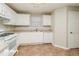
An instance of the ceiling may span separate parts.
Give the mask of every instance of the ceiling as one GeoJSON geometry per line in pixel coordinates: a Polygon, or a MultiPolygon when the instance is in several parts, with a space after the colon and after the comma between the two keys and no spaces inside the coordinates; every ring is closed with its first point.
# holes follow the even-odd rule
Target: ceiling
{"type": "Polygon", "coordinates": [[[47,13],[51,13],[54,9],[66,6],[79,6],[79,4],[77,3],[7,3],[8,7],[9,6],[17,12],[22,13],[27,13],[38,14],[47,13]]]}

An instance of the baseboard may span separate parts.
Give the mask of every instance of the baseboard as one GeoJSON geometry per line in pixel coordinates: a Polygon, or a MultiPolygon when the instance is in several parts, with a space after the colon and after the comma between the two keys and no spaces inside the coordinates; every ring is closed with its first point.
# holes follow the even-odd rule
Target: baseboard
{"type": "MultiPolygon", "coordinates": [[[[54,44],[54,42],[51,42],[53,46],[64,49],[69,49],[71,48],[67,48],[59,45],[54,44]]],[[[42,43],[38,42],[39,43],[28,43],[25,45],[33,45],[40,44],[44,44],[46,43],[42,43]]]]}
{"type": "MultiPolygon", "coordinates": [[[[37,43],[24,43],[19,45],[21,46],[32,45],[42,44],[46,44],[45,43],[41,43],[39,42],[37,43]]],[[[52,45],[59,48],[66,49],[71,49],[66,47],[65,47],[58,45],[57,45],[52,42],[52,45]]]]}
{"type": "Polygon", "coordinates": [[[20,44],[20,46],[29,45],[34,45],[41,44],[45,44],[43,43],[37,42],[39,43],[24,43],[20,44]]]}
{"type": "Polygon", "coordinates": [[[69,48],[58,45],[52,43],[53,46],[64,49],[71,49],[69,48]]]}

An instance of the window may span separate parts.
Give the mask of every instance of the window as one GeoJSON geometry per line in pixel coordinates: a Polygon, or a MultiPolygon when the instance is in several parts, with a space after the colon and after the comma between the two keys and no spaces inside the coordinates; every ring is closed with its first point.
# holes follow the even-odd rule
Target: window
{"type": "Polygon", "coordinates": [[[31,26],[35,27],[39,27],[42,26],[42,16],[40,15],[32,15],[31,18],[31,26]]]}

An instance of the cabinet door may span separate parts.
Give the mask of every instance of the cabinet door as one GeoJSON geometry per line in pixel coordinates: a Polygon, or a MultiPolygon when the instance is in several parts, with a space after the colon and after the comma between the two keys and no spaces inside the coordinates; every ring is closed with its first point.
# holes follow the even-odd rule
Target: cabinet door
{"type": "Polygon", "coordinates": [[[16,18],[15,15],[16,17],[16,12],[11,9],[11,8],[4,4],[3,3],[4,8],[3,6],[4,10],[3,8],[4,16],[8,19],[10,20],[4,23],[4,24],[9,25],[7,24],[11,25],[15,25],[15,23],[14,23],[16,18]]]}
{"type": "Polygon", "coordinates": [[[3,9],[4,17],[8,18],[6,19],[11,19],[10,14],[11,16],[10,12],[11,14],[9,7],[7,5],[3,4],[1,5],[3,5],[3,9]]]}
{"type": "Polygon", "coordinates": [[[29,33],[21,33],[20,36],[21,41],[20,39],[21,43],[30,43],[31,41],[31,34],[29,33]]]}
{"type": "Polygon", "coordinates": [[[43,25],[46,26],[50,26],[51,24],[51,16],[49,15],[43,15],[43,25]]]}
{"type": "Polygon", "coordinates": [[[28,13],[25,18],[26,20],[25,21],[25,25],[30,25],[30,15],[28,13]]]}
{"type": "Polygon", "coordinates": [[[20,33],[18,37],[19,42],[17,43],[19,44],[26,43],[30,43],[31,41],[32,36],[31,33],[27,33],[29,32],[25,33],[20,33]]]}
{"type": "Polygon", "coordinates": [[[53,41],[53,33],[51,32],[44,32],[44,40],[43,38],[44,43],[52,43],[53,41]]]}
{"type": "Polygon", "coordinates": [[[19,38],[19,43],[39,43],[43,42],[43,33],[32,32],[29,32],[25,33],[20,33],[19,38]]]}
{"type": "Polygon", "coordinates": [[[25,21],[26,23],[25,18],[23,15],[19,14],[18,13],[18,18],[16,22],[16,25],[25,25],[25,21]]]}
{"type": "Polygon", "coordinates": [[[11,9],[9,9],[10,13],[9,16],[10,18],[9,23],[15,25],[16,19],[17,21],[17,16],[16,12],[11,9]]]}
{"type": "Polygon", "coordinates": [[[16,25],[30,25],[30,15],[24,14],[16,14],[18,15],[18,19],[17,20],[16,25]]]}
{"type": "Polygon", "coordinates": [[[34,43],[43,43],[43,32],[34,32],[32,33],[31,34],[31,41],[29,42],[34,43]]]}
{"type": "Polygon", "coordinates": [[[3,15],[3,6],[1,2],[0,5],[0,15],[3,15]]]}

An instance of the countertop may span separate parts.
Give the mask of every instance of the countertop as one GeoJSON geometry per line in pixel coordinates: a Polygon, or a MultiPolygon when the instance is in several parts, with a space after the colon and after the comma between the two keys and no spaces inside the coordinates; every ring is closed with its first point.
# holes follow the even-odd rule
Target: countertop
{"type": "Polygon", "coordinates": [[[16,33],[23,32],[52,32],[52,30],[41,30],[37,31],[25,30],[17,30],[13,31],[9,31],[14,33],[18,32],[16,33]]]}

